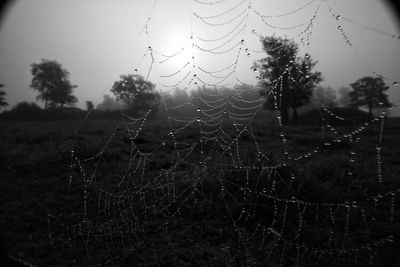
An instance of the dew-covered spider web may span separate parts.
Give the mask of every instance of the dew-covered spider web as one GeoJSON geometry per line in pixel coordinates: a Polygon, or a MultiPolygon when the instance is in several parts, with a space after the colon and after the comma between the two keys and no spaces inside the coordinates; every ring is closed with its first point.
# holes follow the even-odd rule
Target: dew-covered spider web
{"type": "MultiPolygon", "coordinates": [[[[145,112],[134,115],[122,112],[120,121],[96,145],[96,151],[85,150],[85,142],[78,131],[71,143],[70,167],[64,183],[66,198],[65,206],[48,209],[48,236],[50,244],[65,259],[57,264],[156,266],[160,265],[265,266],[363,266],[375,263],[382,250],[392,246],[399,228],[399,184],[396,180],[400,170],[398,161],[389,163],[385,158],[385,143],[396,137],[385,137],[386,119],[385,111],[370,119],[361,121],[320,104],[316,125],[308,128],[284,125],[278,107],[282,94],[282,77],[291,73],[284,70],[278,79],[269,81],[271,87],[265,88],[260,70],[249,61],[252,56],[267,57],[266,51],[259,47],[253,47],[251,40],[257,41],[268,33],[282,32],[289,39],[299,44],[300,53],[312,55],[313,33],[320,20],[331,20],[345,45],[359,57],[363,58],[346,27],[358,27],[398,43],[398,36],[342,16],[329,1],[300,1],[295,9],[269,14],[259,10],[260,1],[190,0],[186,2],[190,28],[186,40],[191,46],[165,52],[151,41],[158,31],[151,22],[160,11],[161,0],[155,2],[140,36],[147,42],[143,56],[138,62],[132,62],[132,73],[142,75],[146,80],[156,76],[156,88],[162,97],[159,106],[152,106],[145,112]],[[245,65],[248,75],[257,79],[255,86],[244,80],[237,70],[245,65]],[[265,101],[272,101],[276,109],[264,110],[265,101]],[[182,101],[176,101],[176,88],[181,89],[182,101]],[[397,169],[387,170],[388,164],[397,165],[397,169]]],[[[371,69],[371,76],[381,77],[391,86],[397,85],[396,78],[371,69]]]]}

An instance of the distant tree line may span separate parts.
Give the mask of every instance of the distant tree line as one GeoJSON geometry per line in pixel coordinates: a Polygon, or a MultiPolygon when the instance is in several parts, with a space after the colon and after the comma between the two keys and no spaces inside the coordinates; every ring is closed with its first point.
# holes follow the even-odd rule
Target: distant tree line
{"type": "MultiPolygon", "coordinates": [[[[350,87],[341,87],[337,91],[328,86],[322,86],[318,84],[323,80],[321,72],[313,70],[317,63],[308,53],[303,56],[299,56],[299,46],[293,41],[282,37],[270,36],[261,38],[262,45],[267,57],[261,59],[254,63],[253,67],[254,71],[259,73],[259,93],[266,98],[264,108],[268,110],[278,110],[280,115],[282,124],[297,124],[298,109],[303,106],[310,105],[316,107],[349,107],[356,108],[365,107],[371,115],[373,109],[392,107],[385,92],[389,89],[382,77],[364,77],[350,84],[350,87]]],[[[121,110],[134,114],[150,111],[154,114],[158,109],[162,97],[168,105],[174,106],[183,105],[179,108],[189,115],[194,106],[186,105],[197,93],[177,88],[172,94],[161,94],[156,92],[154,84],[137,74],[120,75],[120,79],[114,82],[110,90],[114,97],[105,94],[103,101],[96,106],[92,101],[86,101],[86,111],[97,113],[121,110]]],[[[44,102],[44,111],[61,113],[67,106],[70,113],[79,109],[72,107],[79,101],[74,95],[74,90],[78,87],[69,81],[70,74],[58,61],[42,59],[41,62],[31,64],[32,81],[30,87],[38,93],[37,100],[44,102]]],[[[24,113],[39,114],[41,108],[34,103],[23,102],[18,104],[9,111],[21,117],[24,113]]],[[[8,104],[5,98],[6,94],[2,89],[4,85],[0,83],[0,110],[4,110],[8,104]]],[[[207,88],[203,87],[197,90],[218,90],[215,88],[207,88]]],[[[219,88],[219,93],[230,88],[219,88]]],[[[256,92],[255,86],[249,91],[256,92]]]]}

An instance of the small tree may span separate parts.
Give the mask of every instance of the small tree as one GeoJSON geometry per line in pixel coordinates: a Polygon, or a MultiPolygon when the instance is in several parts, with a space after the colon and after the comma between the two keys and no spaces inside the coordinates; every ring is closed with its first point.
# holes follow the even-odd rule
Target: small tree
{"type": "MultiPolygon", "coordinates": [[[[266,89],[261,92],[262,95],[269,96],[273,88],[273,93],[277,99],[278,107],[281,114],[283,124],[287,124],[289,120],[289,108],[293,109],[293,123],[297,124],[297,108],[308,103],[312,94],[314,87],[322,80],[320,72],[311,70],[316,64],[307,53],[304,57],[297,57],[298,45],[294,42],[284,38],[272,36],[273,37],[266,37],[261,39],[264,51],[269,55],[265,58],[259,60],[255,67],[259,69],[262,86],[266,89]]],[[[266,102],[265,109],[275,109],[275,98],[269,97],[266,102]]]]}
{"type": "Polygon", "coordinates": [[[0,83],[0,106],[0,110],[9,105],[8,104],[6,101],[5,98],[6,93],[5,92],[1,90],[2,87],[4,87],[4,85],[0,83]]]}
{"type": "Polygon", "coordinates": [[[147,110],[151,107],[153,107],[153,110],[158,108],[160,98],[159,94],[155,90],[155,85],[148,81],[145,81],[142,76],[138,75],[129,74],[127,75],[121,75],[119,81],[114,82],[111,91],[115,96],[117,101],[119,101],[127,105],[129,110],[130,109],[137,111],[142,110],[147,110]]]}
{"type": "Polygon", "coordinates": [[[392,105],[388,100],[387,95],[383,92],[389,89],[389,86],[386,85],[381,77],[375,77],[366,76],[349,85],[354,89],[349,93],[352,107],[359,107],[366,106],[370,114],[372,115],[372,109],[378,107],[391,107],[392,105]]]}
{"type": "Polygon", "coordinates": [[[40,63],[35,63],[31,64],[31,72],[33,76],[32,80],[31,87],[39,92],[37,99],[41,100],[45,102],[45,110],[50,106],[54,107],[68,105],[77,102],[77,98],[73,94],[73,89],[77,87],[76,85],[72,85],[69,80],[69,72],[65,69],[63,69],[61,64],[56,61],[45,60],[43,58],[40,63]]]}
{"type": "Polygon", "coordinates": [[[86,101],[86,107],[87,111],[90,111],[94,109],[94,105],[92,101],[86,101]]]}
{"type": "Polygon", "coordinates": [[[333,107],[337,106],[337,98],[336,91],[329,86],[319,86],[314,90],[313,95],[313,102],[314,102],[316,106],[322,105],[328,107],[333,107]]]}

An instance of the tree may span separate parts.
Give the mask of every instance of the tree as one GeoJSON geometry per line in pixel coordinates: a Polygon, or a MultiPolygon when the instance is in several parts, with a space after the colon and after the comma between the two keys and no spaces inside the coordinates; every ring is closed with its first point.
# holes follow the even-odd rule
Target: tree
{"type": "Polygon", "coordinates": [[[90,111],[94,109],[94,105],[92,101],[86,101],[86,105],[87,111],[90,111]]]}
{"type": "Polygon", "coordinates": [[[351,102],[351,106],[356,107],[360,107],[367,106],[370,115],[372,115],[372,109],[378,107],[391,107],[392,105],[388,100],[387,95],[383,92],[389,89],[389,86],[386,85],[381,77],[372,77],[368,76],[360,79],[350,85],[353,90],[349,94],[351,102]]]}
{"type": "MultiPolygon", "coordinates": [[[[6,93],[0,89],[0,110],[5,107],[9,105],[8,104],[6,101],[5,98],[6,93]]],[[[4,85],[0,83],[0,88],[4,87],[4,85]]]]}
{"type": "Polygon", "coordinates": [[[63,69],[62,65],[56,61],[52,61],[43,59],[42,58],[41,63],[35,63],[31,64],[31,72],[33,76],[31,84],[31,88],[38,91],[40,93],[36,98],[45,102],[45,110],[50,106],[54,107],[68,105],[72,104],[77,102],[77,98],[73,94],[73,89],[77,87],[76,85],[72,85],[69,79],[69,72],[65,69],[63,69]]]}
{"type": "Polygon", "coordinates": [[[314,91],[312,96],[314,104],[315,102],[316,106],[318,106],[322,105],[326,107],[333,107],[337,106],[337,98],[336,91],[329,86],[318,86],[314,91]]]}
{"type": "Polygon", "coordinates": [[[147,110],[152,106],[153,110],[157,109],[160,99],[159,93],[155,92],[155,85],[148,81],[145,81],[142,76],[134,74],[129,74],[127,75],[121,75],[119,81],[114,82],[111,91],[115,96],[117,101],[119,101],[127,105],[129,109],[137,111],[142,110],[147,110]]]}
{"type": "Polygon", "coordinates": [[[287,124],[289,120],[289,108],[293,109],[293,114],[292,123],[297,124],[297,108],[308,103],[315,87],[322,80],[320,71],[311,71],[317,63],[312,60],[308,53],[303,57],[297,56],[298,50],[298,44],[285,38],[272,36],[261,38],[264,50],[268,56],[260,60],[255,65],[256,70],[260,71],[261,84],[264,89],[261,94],[267,97],[272,95],[274,97],[268,97],[265,107],[267,109],[275,109],[275,102],[277,103],[277,107],[280,111],[283,124],[287,124]]]}
{"type": "Polygon", "coordinates": [[[349,92],[352,90],[348,87],[344,86],[338,89],[339,96],[338,100],[340,108],[341,107],[350,107],[351,101],[350,102],[349,92]]]}

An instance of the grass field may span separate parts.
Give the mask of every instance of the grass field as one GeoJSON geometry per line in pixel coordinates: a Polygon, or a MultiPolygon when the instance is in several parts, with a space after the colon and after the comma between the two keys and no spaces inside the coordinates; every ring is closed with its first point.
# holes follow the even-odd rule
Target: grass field
{"type": "MultiPolygon", "coordinates": [[[[237,144],[233,141],[231,151],[206,140],[191,148],[188,144],[199,143],[199,127],[191,125],[171,138],[166,120],[155,117],[144,124],[139,135],[133,139],[137,126],[128,124],[119,127],[119,121],[109,120],[0,122],[0,156],[1,176],[0,189],[2,244],[6,254],[40,266],[57,265],[66,266],[79,265],[188,266],[290,266],[298,264],[302,266],[350,266],[381,265],[394,249],[393,241],[399,238],[399,200],[398,196],[400,167],[400,119],[390,118],[385,121],[382,137],[380,133],[381,121],[377,120],[355,134],[360,125],[340,126],[321,132],[321,126],[291,126],[283,128],[287,144],[283,144],[278,125],[259,118],[252,122],[251,129],[240,135],[237,144]]],[[[233,125],[224,125],[223,129],[230,137],[238,135],[233,125]]]]}

